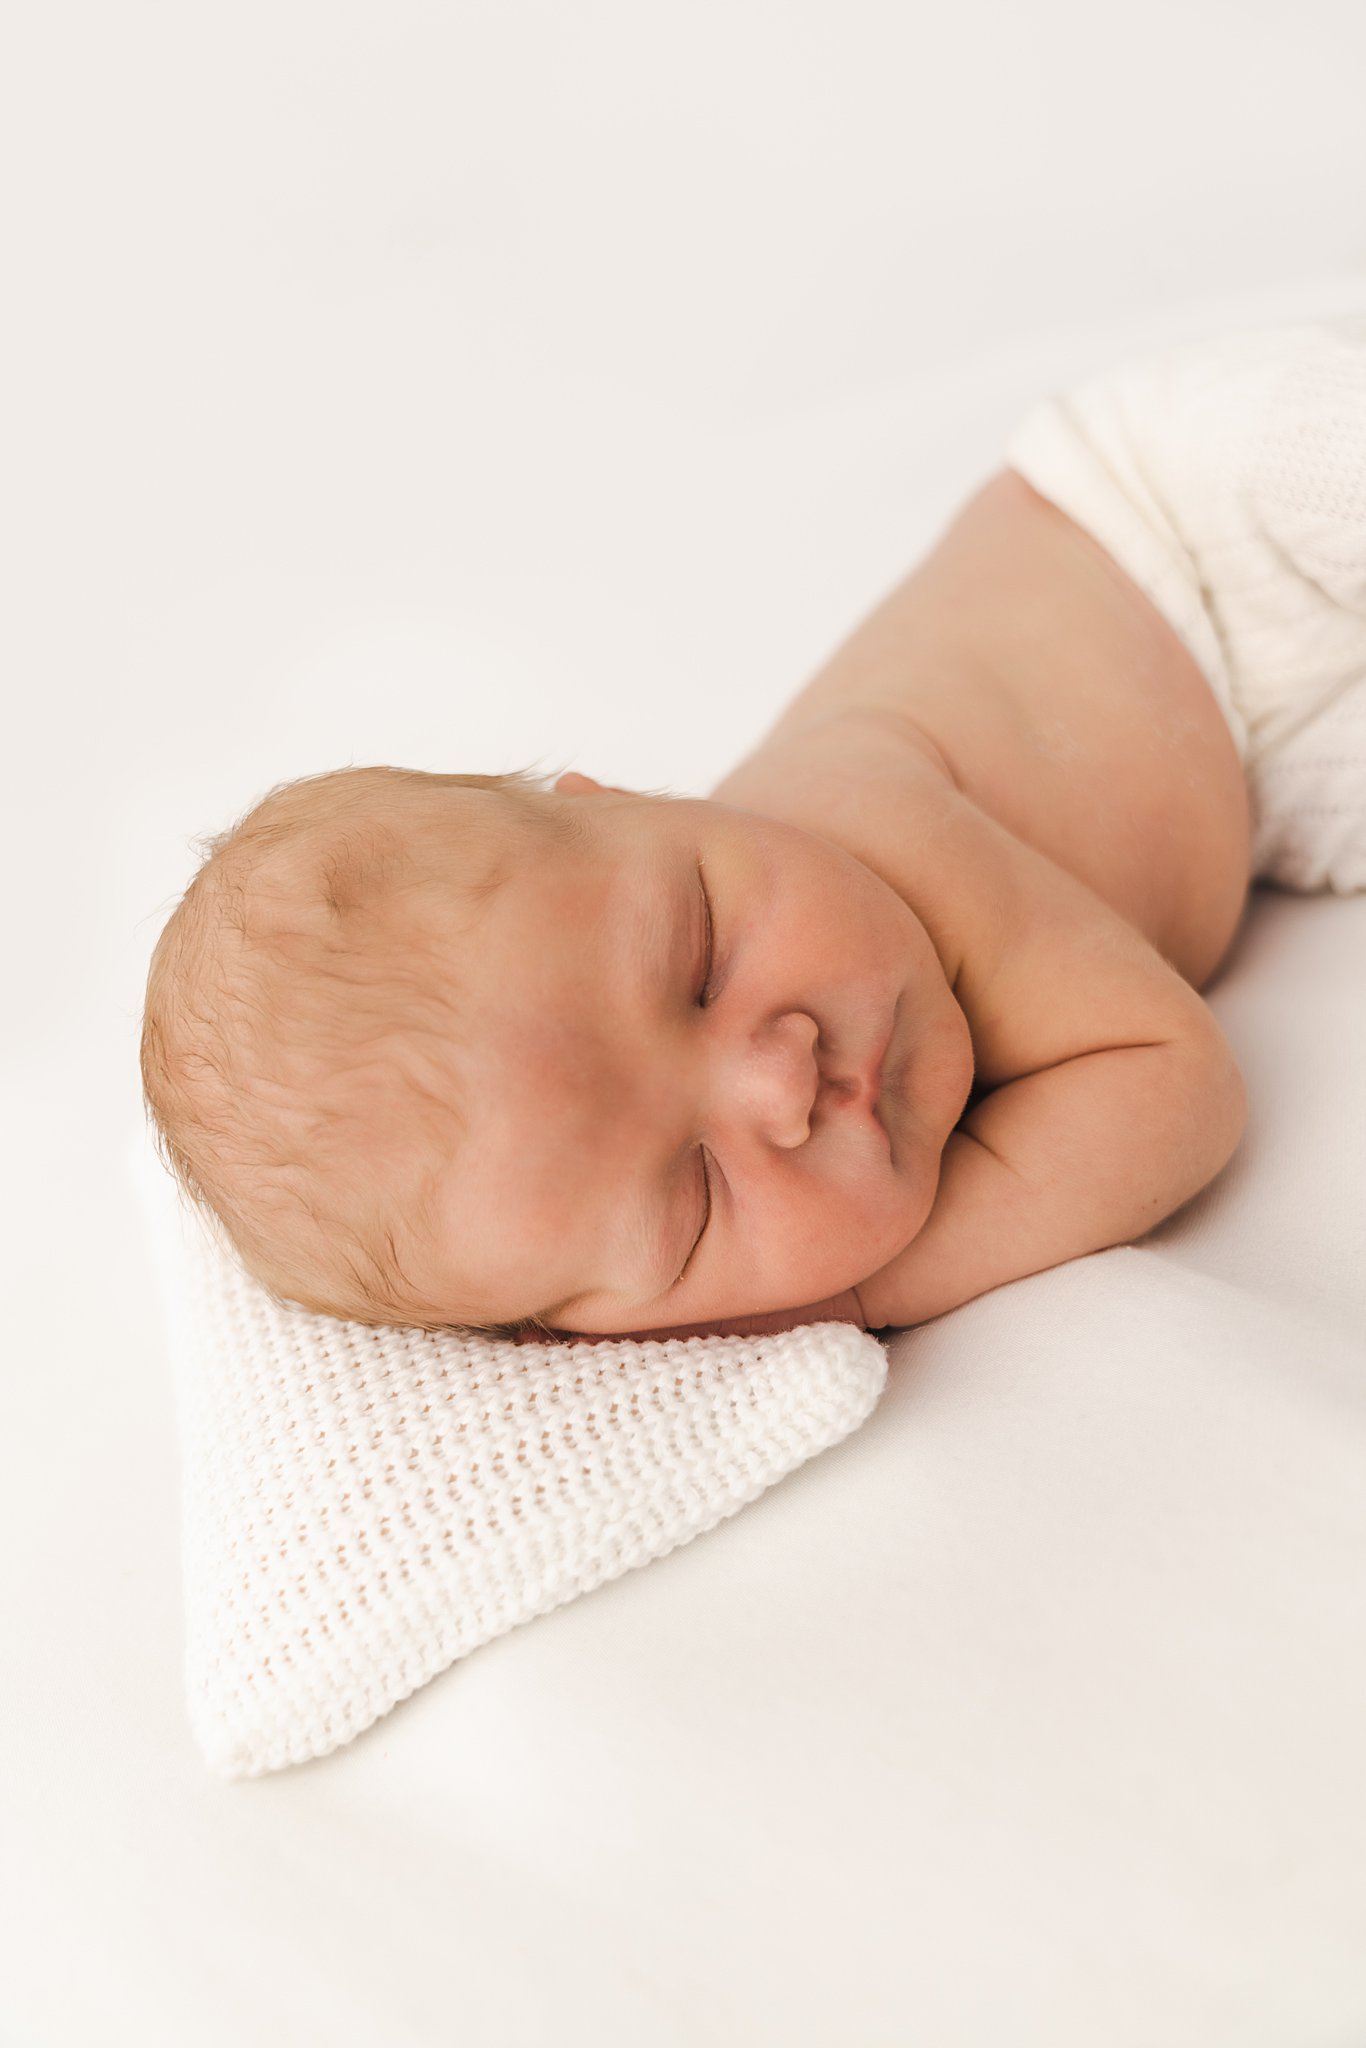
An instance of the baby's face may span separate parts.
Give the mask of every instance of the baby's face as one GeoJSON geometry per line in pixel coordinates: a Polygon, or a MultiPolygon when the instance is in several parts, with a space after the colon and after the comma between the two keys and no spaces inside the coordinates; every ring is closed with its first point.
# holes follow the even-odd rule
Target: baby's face
{"type": "Polygon", "coordinates": [[[552,1327],[573,1333],[620,1334],[819,1303],[866,1278],[914,1237],[933,1204],[943,1147],[967,1100],[972,1078],[971,1036],[925,926],[884,880],[833,842],[715,801],[576,794],[592,834],[585,848],[520,864],[491,901],[474,972],[472,1045],[460,1057],[468,1130],[437,1199],[438,1236],[421,1263],[433,1299],[478,1297],[489,1320],[508,1320],[553,1303],[552,1327]]]}

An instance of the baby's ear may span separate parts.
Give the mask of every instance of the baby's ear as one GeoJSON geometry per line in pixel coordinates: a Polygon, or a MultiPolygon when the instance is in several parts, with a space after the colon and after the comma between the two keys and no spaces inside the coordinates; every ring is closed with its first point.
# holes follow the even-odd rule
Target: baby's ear
{"type": "Polygon", "coordinates": [[[616,786],[601,784],[593,777],[574,771],[566,771],[557,778],[554,785],[554,792],[569,794],[617,793],[630,796],[636,793],[616,786]]]}

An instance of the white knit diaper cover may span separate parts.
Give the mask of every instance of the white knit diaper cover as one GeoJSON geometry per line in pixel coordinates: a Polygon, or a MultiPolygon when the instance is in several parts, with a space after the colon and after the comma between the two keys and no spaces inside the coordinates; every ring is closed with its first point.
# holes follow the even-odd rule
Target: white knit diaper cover
{"type": "Polygon", "coordinates": [[[1007,463],[1104,546],[1177,631],[1211,683],[1244,762],[1253,813],[1252,874],[1296,891],[1366,891],[1366,316],[1232,332],[1127,362],[1031,409],[1006,446],[1007,463]]]}

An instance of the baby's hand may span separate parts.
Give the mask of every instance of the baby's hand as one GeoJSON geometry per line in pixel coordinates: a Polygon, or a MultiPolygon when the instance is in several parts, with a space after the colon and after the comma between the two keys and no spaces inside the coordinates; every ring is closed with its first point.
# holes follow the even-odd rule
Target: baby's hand
{"type": "MultiPolygon", "coordinates": [[[[619,1333],[636,1341],[658,1340],[696,1336],[765,1336],[816,1322],[848,1321],[865,1330],[869,1326],[856,1289],[850,1289],[836,1296],[810,1306],[682,1326],[619,1333]]],[[[620,1341],[619,1337],[557,1333],[549,1337],[538,1330],[518,1333],[516,1343],[590,1343],[620,1341]]]]}

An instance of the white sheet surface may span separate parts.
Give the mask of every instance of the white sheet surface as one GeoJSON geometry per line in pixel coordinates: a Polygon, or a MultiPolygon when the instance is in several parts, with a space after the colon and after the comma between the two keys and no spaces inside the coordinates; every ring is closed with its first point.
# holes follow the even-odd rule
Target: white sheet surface
{"type": "Polygon", "coordinates": [[[1365,20],[1349,0],[1307,0],[1291,19],[1157,1],[1126,27],[1071,0],[921,16],[884,5],[638,9],[447,10],[294,0],[180,14],[134,5],[28,13],[3,79],[9,245],[6,606],[11,778],[3,815],[10,994],[0,1017],[7,1158],[0,1557],[0,2039],[19,2048],[589,2048],[737,2043],[860,2048],[1343,2048],[1366,2037],[1366,1078],[1366,902],[1258,895],[1212,1003],[1241,1056],[1253,1103],[1247,1140],[1218,1184],[1150,1241],[1016,1284],[894,1342],[887,1392],[864,1428],[689,1546],[483,1648],[336,1756],[274,1778],[225,1786],[202,1767],[184,1717],[175,1438],[150,1265],[126,1179],[142,981],[155,931],[195,864],[188,836],[224,825],[276,780],[357,759],[491,770],[537,761],[700,795],[743,753],[826,651],[929,542],[1039,392],[1220,317],[1272,319],[1360,304],[1365,20]]]}

